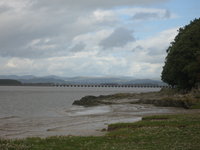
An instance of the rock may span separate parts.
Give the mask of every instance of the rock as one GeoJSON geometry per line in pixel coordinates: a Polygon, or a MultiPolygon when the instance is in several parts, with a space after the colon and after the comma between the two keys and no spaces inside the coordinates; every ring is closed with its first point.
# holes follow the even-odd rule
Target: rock
{"type": "Polygon", "coordinates": [[[189,98],[182,96],[183,97],[177,96],[172,96],[158,95],[161,93],[157,92],[159,93],[150,93],[132,94],[117,94],[109,95],[91,96],[86,96],[82,98],[79,100],[74,101],[73,105],[78,105],[90,107],[89,106],[107,105],[114,104],[123,104],[127,103],[134,104],[152,104],[156,106],[167,107],[182,107],[188,109],[193,105],[192,101],[193,101],[191,97],[189,100],[189,98]]]}
{"type": "Polygon", "coordinates": [[[98,97],[94,96],[86,96],[84,97],[79,100],[75,100],[72,105],[76,105],[87,106],[94,106],[99,105],[98,97]]]}

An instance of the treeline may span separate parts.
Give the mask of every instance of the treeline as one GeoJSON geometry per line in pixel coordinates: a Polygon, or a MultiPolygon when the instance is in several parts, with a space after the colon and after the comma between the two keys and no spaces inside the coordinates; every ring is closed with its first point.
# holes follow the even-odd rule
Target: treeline
{"type": "Polygon", "coordinates": [[[23,84],[19,81],[11,79],[0,79],[0,86],[18,86],[23,84]]]}
{"type": "Polygon", "coordinates": [[[167,51],[167,55],[163,69],[162,74],[162,80],[166,83],[167,83],[173,87],[177,87],[177,88],[186,90],[190,90],[194,88],[199,88],[200,90],[200,18],[194,20],[190,22],[190,24],[185,26],[185,27],[179,29],[179,33],[178,34],[175,38],[174,40],[168,48],[167,51]]]}

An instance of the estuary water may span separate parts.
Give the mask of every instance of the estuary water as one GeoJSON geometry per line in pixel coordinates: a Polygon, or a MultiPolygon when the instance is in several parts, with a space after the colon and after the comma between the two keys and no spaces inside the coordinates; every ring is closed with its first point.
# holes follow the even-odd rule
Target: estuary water
{"type": "Polygon", "coordinates": [[[92,95],[96,96],[101,95],[105,95],[117,93],[140,92],[158,91],[160,89],[158,88],[104,88],[99,88],[93,87],[89,88],[79,87],[44,87],[24,86],[0,86],[0,118],[13,116],[26,117],[55,116],[59,116],[61,111],[67,109],[71,107],[74,100],[77,100],[84,96],[88,95],[92,95]]]}
{"type": "Polygon", "coordinates": [[[21,138],[38,136],[43,137],[58,135],[102,135],[101,129],[106,128],[107,124],[117,122],[127,122],[140,120],[142,115],[161,113],[169,113],[175,110],[172,108],[156,107],[148,105],[135,105],[131,104],[121,105],[115,105],[91,107],[72,106],[73,101],[87,95],[105,95],[117,93],[134,93],[155,91],[159,91],[159,88],[119,88],[97,87],[51,87],[17,86],[0,86],[0,138],[21,138]]]}

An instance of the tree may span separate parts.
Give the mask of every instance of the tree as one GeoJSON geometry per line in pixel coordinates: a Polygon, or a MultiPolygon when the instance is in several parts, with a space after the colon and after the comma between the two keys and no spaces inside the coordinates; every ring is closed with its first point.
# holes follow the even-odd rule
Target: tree
{"type": "Polygon", "coordinates": [[[21,85],[23,84],[19,81],[10,79],[0,79],[0,86],[11,86],[15,85],[16,86],[21,85]]]}
{"type": "Polygon", "coordinates": [[[200,81],[200,18],[194,20],[190,22],[190,24],[178,30],[178,34],[167,50],[167,55],[161,76],[162,80],[170,85],[174,87],[175,86],[181,89],[185,89],[190,90],[190,89],[195,87],[195,86],[199,85],[200,81]]]}

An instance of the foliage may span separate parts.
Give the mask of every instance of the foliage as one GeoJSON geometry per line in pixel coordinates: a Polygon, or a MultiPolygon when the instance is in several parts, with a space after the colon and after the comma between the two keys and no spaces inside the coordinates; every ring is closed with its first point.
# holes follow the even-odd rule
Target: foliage
{"type": "Polygon", "coordinates": [[[174,87],[175,86],[181,89],[184,89],[189,90],[193,88],[199,83],[200,83],[200,18],[198,19],[194,19],[196,20],[190,22],[190,24],[185,26],[185,27],[179,29],[179,33],[178,34],[167,50],[167,55],[164,67],[163,66],[162,76],[162,80],[170,85],[174,87]]]}
{"type": "Polygon", "coordinates": [[[8,86],[17,85],[21,85],[23,84],[19,81],[10,79],[0,79],[0,86],[8,86]]]}

